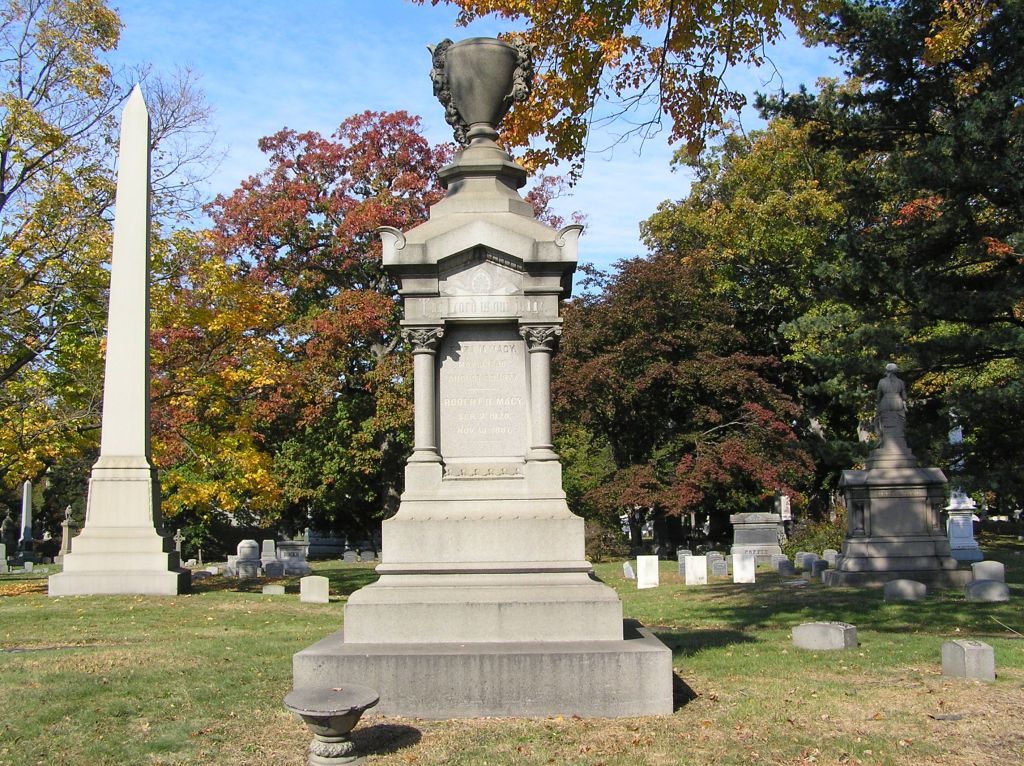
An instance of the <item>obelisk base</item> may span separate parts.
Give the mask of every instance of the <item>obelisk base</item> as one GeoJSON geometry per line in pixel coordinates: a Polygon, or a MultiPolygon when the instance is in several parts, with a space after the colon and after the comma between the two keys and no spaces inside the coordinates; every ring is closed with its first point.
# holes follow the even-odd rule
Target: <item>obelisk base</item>
{"type": "Polygon", "coordinates": [[[83,531],[74,539],[73,550],[63,558],[63,571],[49,577],[47,594],[54,596],[124,594],[151,595],[175,595],[188,592],[191,584],[191,571],[181,568],[171,540],[158,534],[156,528],[158,491],[153,469],[139,467],[95,467],[90,481],[86,521],[83,531]]]}
{"type": "Polygon", "coordinates": [[[532,717],[556,715],[598,717],[622,717],[644,715],[670,715],[673,711],[671,651],[647,630],[632,621],[624,621],[624,640],[594,641],[552,641],[415,644],[346,644],[340,630],[293,656],[294,688],[366,685],[380,692],[379,712],[386,715],[439,719],[493,716],[532,717]]]}

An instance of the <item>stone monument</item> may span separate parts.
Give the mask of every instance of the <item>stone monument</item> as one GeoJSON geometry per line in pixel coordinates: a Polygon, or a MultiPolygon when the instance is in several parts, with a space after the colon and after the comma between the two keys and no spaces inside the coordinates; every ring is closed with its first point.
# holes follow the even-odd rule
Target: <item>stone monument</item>
{"type": "Polygon", "coordinates": [[[976,510],[976,503],[967,495],[960,491],[954,491],[951,496],[949,504],[945,508],[947,515],[946,529],[952,555],[957,561],[974,562],[984,560],[984,555],[974,536],[974,528],[973,524],[976,510]]]}
{"type": "Polygon", "coordinates": [[[190,572],[181,568],[170,538],[161,535],[160,495],[156,472],[150,461],[149,386],[149,115],[138,85],[127,100],[122,119],[112,256],[100,456],[90,476],[85,522],[71,552],[64,559],[62,572],[49,577],[49,596],[112,594],[175,595],[190,587],[190,572]]]}
{"type": "Polygon", "coordinates": [[[74,525],[72,518],[72,506],[68,505],[65,509],[65,517],[61,524],[62,531],[60,552],[54,561],[59,564],[63,564],[64,557],[71,552],[72,538],[72,529],[74,525]]]}
{"type": "Polygon", "coordinates": [[[773,556],[781,554],[782,550],[779,543],[782,520],[780,514],[768,513],[741,513],[730,515],[730,521],[733,526],[734,537],[730,553],[734,556],[747,554],[755,557],[756,564],[770,564],[773,556]]]}
{"type": "Polygon", "coordinates": [[[294,688],[358,683],[379,690],[382,714],[436,718],[570,714],[602,717],[672,713],[671,652],[649,632],[623,620],[618,594],[595,578],[584,553],[584,521],[569,511],[561,483],[561,466],[551,444],[550,364],[561,332],[560,301],[570,293],[580,227],[575,225],[557,231],[539,222],[517,191],[526,183],[526,172],[496,144],[496,126],[515,100],[526,97],[533,76],[529,50],[492,39],[476,38],[432,47],[434,88],[463,148],[439,174],[447,196],[431,208],[430,220],[406,232],[382,228],[384,266],[398,279],[405,306],[404,335],[414,360],[414,448],[405,470],[405,489],[397,514],[384,522],[379,581],[352,594],[345,607],[344,628],[294,656],[294,688]]]}
{"type": "Polygon", "coordinates": [[[893,364],[888,364],[885,377],[878,384],[877,424],[881,434],[880,444],[869,456],[865,470],[844,470],[839,485],[844,494],[848,513],[848,530],[843,545],[842,555],[836,568],[824,571],[824,584],[881,587],[889,580],[908,579],[924,583],[930,588],[963,586],[970,578],[970,572],[958,569],[958,562],[952,557],[948,540],[941,526],[939,514],[945,504],[947,479],[939,468],[921,468],[906,441],[906,389],[893,364]]]}
{"type": "Polygon", "coordinates": [[[32,482],[27,480],[23,482],[21,522],[18,545],[17,561],[22,564],[26,562],[35,562],[34,543],[32,530],[33,526],[32,511],[32,482]]]}

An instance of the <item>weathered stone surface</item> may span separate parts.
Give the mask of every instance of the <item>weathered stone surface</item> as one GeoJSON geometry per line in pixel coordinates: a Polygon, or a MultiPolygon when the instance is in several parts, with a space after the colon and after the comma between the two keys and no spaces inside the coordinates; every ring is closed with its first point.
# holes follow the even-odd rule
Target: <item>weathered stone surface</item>
{"type": "Polygon", "coordinates": [[[981,641],[962,639],[944,642],[942,646],[942,669],[943,675],[954,677],[975,679],[983,681],[995,681],[995,660],[993,647],[981,641]]]}
{"type": "Polygon", "coordinates": [[[797,571],[793,563],[787,559],[776,561],[776,569],[778,573],[783,576],[796,576],[797,571]]]}
{"type": "Polygon", "coordinates": [[[1003,563],[989,560],[976,562],[971,565],[973,580],[990,580],[1000,582],[1005,582],[1005,567],[1003,563]]]}
{"type": "Polygon", "coordinates": [[[265,584],[262,589],[262,593],[265,595],[285,595],[285,586],[281,584],[265,584]]]}
{"type": "Polygon", "coordinates": [[[814,622],[801,624],[793,629],[793,644],[798,648],[814,650],[839,650],[855,648],[857,644],[856,627],[848,623],[836,622],[814,622]]]}
{"type": "Polygon", "coordinates": [[[733,529],[733,544],[730,551],[733,555],[746,554],[754,555],[758,564],[770,562],[773,554],[782,554],[779,542],[779,531],[781,527],[781,515],[772,513],[742,513],[729,516],[733,529]]]}
{"type": "MultiPolygon", "coordinates": [[[[830,568],[829,562],[822,559],[816,559],[811,561],[809,570],[804,571],[809,571],[813,578],[818,578],[822,577],[825,571],[830,568]]],[[[805,564],[808,562],[805,558],[805,564]]]]}
{"type": "Polygon", "coordinates": [[[1010,596],[1008,586],[1002,582],[991,580],[975,580],[968,583],[964,588],[967,601],[982,602],[1004,602],[1009,601],[1010,596]]]}
{"type": "Polygon", "coordinates": [[[724,559],[714,559],[711,564],[711,576],[718,577],[727,577],[729,573],[728,570],[728,565],[724,559]]]}
{"type": "Polygon", "coordinates": [[[310,685],[337,686],[355,682],[379,690],[381,702],[377,711],[383,715],[412,716],[437,719],[489,716],[562,716],[609,717],[670,714],[672,710],[672,687],[664,681],[672,676],[671,651],[647,630],[627,620],[622,641],[480,642],[469,644],[349,644],[339,631],[293,656],[294,687],[310,685]]]}
{"type": "Polygon", "coordinates": [[[329,581],[327,577],[312,575],[300,578],[300,601],[307,603],[329,603],[329,581]]]}
{"type": "Polygon", "coordinates": [[[658,587],[659,583],[659,560],[657,556],[649,555],[637,556],[637,588],[640,589],[658,587]]]}
{"type": "Polygon", "coordinates": [[[632,580],[636,580],[636,575],[632,566],[630,562],[626,561],[623,564],[623,576],[627,579],[632,580]]]}
{"type": "Polygon", "coordinates": [[[958,561],[965,562],[980,561],[984,559],[984,555],[974,536],[974,522],[976,510],[976,502],[961,491],[956,491],[951,494],[950,503],[946,506],[947,518],[946,530],[952,555],[958,561]]]}
{"type": "Polygon", "coordinates": [[[813,564],[820,559],[815,553],[806,553],[800,561],[800,569],[804,572],[813,573],[813,564]]]}
{"type": "Polygon", "coordinates": [[[754,583],[756,579],[756,556],[752,554],[733,554],[733,583],[746,584],[754,583]]]}
{"type": "Polygon", "coordinates": [[[822,559],[828,562],[832,568],[837,565],[837,560],[839,556],[839,551],[832,549],[825,549],[822,554],[822,559]]]}
{"type": "Polygon", "coordinates": [[[924,599],[927,594],[927,588],[925,584],[917,581],[906,579],[895,579],[885,583],[883,587],[883,594],[885,602],[910,601],[915,601],[924,599]]]}
{"type": "Polygon", "coordinates": [[[281,577],[285,576],[285,567],[283,562],[275,559],[275,560],[266,561],[263,566],[264,574],[267,577],[281,577]]]}
{"type": "Polygon", "coordinates": [[[706,556],[694,556],[687,558],[685,564],[685,584],[689,586],[692,585],[703,585],[707,584],[708,578],[708,565],[706,556]]]}
{"type": "Polygon", "coordinates": [[[282,563],[285,575],[296,575],[300,576],[307,575],[312,571],[307,561],[308,542],[303,541],[290,540],[277,542],[276,551],[278,560],[282,563]]]}

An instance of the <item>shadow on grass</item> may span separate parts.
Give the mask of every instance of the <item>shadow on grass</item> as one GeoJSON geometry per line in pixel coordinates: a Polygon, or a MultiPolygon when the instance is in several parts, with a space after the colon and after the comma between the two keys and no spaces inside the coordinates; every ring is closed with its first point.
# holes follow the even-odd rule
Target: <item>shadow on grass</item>
{"type": "Polygon", "coordinates": [[[379,724],[353,730],[351,738],[355,745],[357,752],[361,755],[387,755],[418,744],[422,738],[421,732],[417,729],[408,725],[386,724],[379,724]]]}
{"type": "Polygon", "coordinates": [[[674,657],[688,657],[702,650],[746,643],[756,643],[755,638],[739,630],[702,629],[684,630],[655,626],[647,626],[672,652],[674,657]]]}
{"type": "Polygon", "coordinates": [[[673,712],[677,712],[690,702],[697,699],[698,695],[675,671],[673,674],[673,712]]]}

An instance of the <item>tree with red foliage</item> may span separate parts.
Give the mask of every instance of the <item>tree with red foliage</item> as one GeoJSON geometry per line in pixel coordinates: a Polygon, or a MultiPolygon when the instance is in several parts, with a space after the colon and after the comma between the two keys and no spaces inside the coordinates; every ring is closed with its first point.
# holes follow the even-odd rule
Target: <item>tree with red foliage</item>
{"type": "Polygon", "coordinates": [[[597,292],[588,292],[568,306],[555,383],[556,409],[561,421],[582,423],[597,440],[607,443],[616,468],[587,498],[608,514],[630,513],[642,508],[677,516],[691,512],[710,516],[714,528],[731,513],[758,510],[778,489],[799,498],[801,488],[814,469],[792,428],[797,406],[770,381],[768,374],[777,360],[748,353],[743,335],[735,328],[732,309],[711,291],[707,274],[698,260],[656,255],[620,262],[614,276],[596,275],[597,292]]]}

